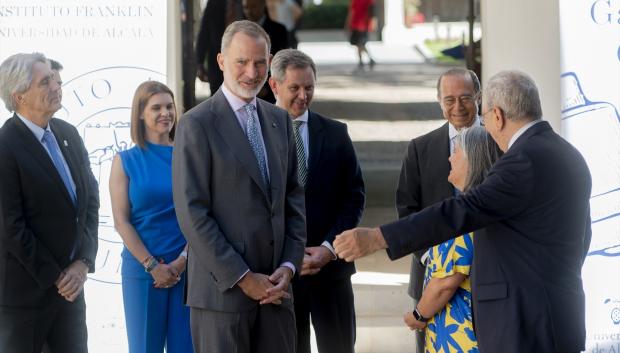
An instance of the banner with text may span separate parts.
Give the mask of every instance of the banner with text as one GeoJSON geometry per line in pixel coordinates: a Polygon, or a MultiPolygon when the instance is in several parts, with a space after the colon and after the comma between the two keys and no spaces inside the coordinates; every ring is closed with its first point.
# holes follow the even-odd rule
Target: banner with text
{"type": "MultiPolygon", "coordinates": [[[[95,274],[89,276],[86,289],[91,352],[126,352],[120,281],[120,254],[123,242],[113,228],[108,183],[111,162],[115,154],[132,146],[129,130],[130,108],[135,89],[142,81],[151,80],[166,82],[167,52],[167,2],[163,0],[88,0],[55,0],[51,1],[31,0],[1,0],[0,5],[0,62],[16,53],[40,52],[62,64],[63,94],[62,108],[55,116],[76,125],[88,151],[92,170],[99,182],[101,204],[100,211],[99,244],[95,274]]],[[[2,105],[0,109],[0,125],[11,116],[2,105]]]]}
{"type": "Polygon", "coordinates": [[[620,113],[620,0],[560,0],[560,9],[562,113],[562,133],[585,157],[592,175],[592,184],[591,210],[593,235],[589,253],[583,268],[583,276],[586,295],[586,314],[587,334],[586,353],[620,353],[620,113]]]}

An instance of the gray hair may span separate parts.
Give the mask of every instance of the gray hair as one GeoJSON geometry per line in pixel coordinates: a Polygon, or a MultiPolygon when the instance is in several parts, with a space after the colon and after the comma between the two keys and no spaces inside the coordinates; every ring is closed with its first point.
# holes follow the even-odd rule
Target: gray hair
{"type": "Polygon", "coordinates": [[[266,41],[267,47],[267,51],[270,52],[271,50],[271,43],[269,35],[265,31],[262,27],[254,22],[246,20],[239,20],[231,23],[226,29],[222,37],[220,52],[223,53],[229,47],[231,42],[234,35],[240,32],[245,34],[253,38],[257,39],[262,37],[266,41]]]}
{"type": "Polygon", "coordinates": [[[462,131],[457,137],[455,141],[456,145],[460,146],[467,159],[468,165],[468,170],[465,185],[462,191],[466,192],[472,188],[482,183],[495,161],[500,158],[502,152],[496,143],[491,137],[484,127],[476,126],[462,131]]]}
{"type": "Polygon", "coordinates": [[[0,98],[5,104],[6,109],[10,112],[14,112],[17,107],[17,103],[14,98],[15,94],[23,93],[28,90],[31,84],[33,67],[38,61],[48,65],[47,59],[43,54],[39,53],[25,54],[27,53],[18,53],[9,57],[0,64],[0,98]]]}
{"type": "Polygon", "coordinates": [[[474,89],[474,95],[477,96],[480,94],[481,89],[481,85],[478,77],[474,71],[463,68],[452,68],[442,73],[439,77],[437,81],[437,97],[440,98],[440,93],[441,82],[444,76],[469,76],[472,82],[474,89]]]}
{"type": "Polygon", "coordinates": [[[491,77],[485,88],[484,97],[484,103],[487,109],[498,107],[502,109],[508,119],[515,120],[519,120],[523,119],[532,120],[540,119],[542,116],[542,110],[538,90],[534,81],[525,73],[518,71],[502,71],[491,77]]]}
{"type": "Polygon", "coordinates": [[[312,70],[316,79],[316,67],[314,62],[308,55],[297,49],[283,49],[276,53],[272,60],[270,69],[272,77],[279,83],[283,82],[285,79],[286,70],[290,67],[297,69],[304,69],[310,67],[312,70]]]}

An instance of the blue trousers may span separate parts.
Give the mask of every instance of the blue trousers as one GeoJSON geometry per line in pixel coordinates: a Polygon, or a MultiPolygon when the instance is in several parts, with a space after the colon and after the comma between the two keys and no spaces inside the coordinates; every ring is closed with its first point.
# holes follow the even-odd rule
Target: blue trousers
{"type": "Polygon", "coordinates": [[[133,278],[123,277],[122,285],[125,315],[129,349],[129,353],[163,353],[165,345],[167,353],[193,353],[191,337],[189,309],[183,303],[183,292],[187,275],[183,273],[181,279],[174,287],[165,289],[153,288],[153,279],[133,278]]]}

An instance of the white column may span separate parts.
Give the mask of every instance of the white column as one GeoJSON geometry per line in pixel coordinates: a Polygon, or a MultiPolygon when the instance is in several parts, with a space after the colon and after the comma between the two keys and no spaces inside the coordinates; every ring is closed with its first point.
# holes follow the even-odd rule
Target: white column
{"type": "Polygon", "coordinates": [[[182,51],[180,5],[179,0],[167,1],[167,52],[167,64],[166,71],[167,85],[174,93],[178,111],[181,112],[184,110],[183,104],[182,89],[183,82],[182,73],[182,51]]]}
{"type": "Polygon", "coordinates": [[[535,81],[539,89],[543,110],[543,118],[550,122],[556,132],[560,132],[560,65],[559,5],[557,1],[523,0],[518,1],[508,0],[481,0],[482,30],[482,72],[483,82],[487,81],[492,75],[502,70],[513,69],[520,70],[530,75],[535,81]]]}

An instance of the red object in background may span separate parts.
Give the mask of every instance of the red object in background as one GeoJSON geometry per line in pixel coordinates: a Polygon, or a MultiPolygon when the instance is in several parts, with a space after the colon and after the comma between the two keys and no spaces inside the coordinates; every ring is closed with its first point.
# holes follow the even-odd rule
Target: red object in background
{"type": "Polygon", "coordinates": [[[351,0],[351,4],[349,9],[350,13],[350,19],[349,30],[363,31],[364,32],[372,30],[371,25],[371,20],[373,16],[373,12],[371,8],[374,4],[374,0],[351,0]]]}

